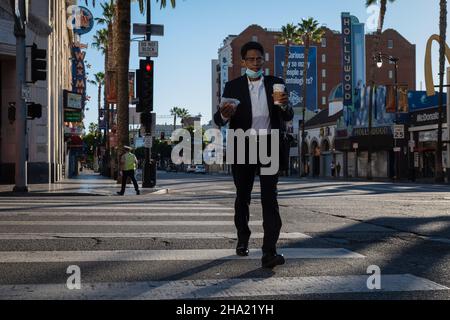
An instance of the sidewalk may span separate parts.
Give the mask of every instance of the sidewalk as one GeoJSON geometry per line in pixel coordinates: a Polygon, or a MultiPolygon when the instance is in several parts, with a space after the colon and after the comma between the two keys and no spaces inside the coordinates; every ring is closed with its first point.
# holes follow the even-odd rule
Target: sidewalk
{"type": "MultiPolygon", "coordinates": [[[[5,196],[117,196],[116,192],[120,190],[120,185],[114,180],[100,175],[91,171],[85,171],[77,177],[50,184],[32,184],[28,185],[29,191],[28,193],[16,193],[12,192],[14,185],[0,185],[0,197],[5,196]]],[[[141,196],[151,194],[163,194],[168,193],[168,189],[160,188],[140,188],[141,196]]],[[[135,191],[132,184],[128,184],[126,190],[125,195],[135,195],[135,191]]]]}

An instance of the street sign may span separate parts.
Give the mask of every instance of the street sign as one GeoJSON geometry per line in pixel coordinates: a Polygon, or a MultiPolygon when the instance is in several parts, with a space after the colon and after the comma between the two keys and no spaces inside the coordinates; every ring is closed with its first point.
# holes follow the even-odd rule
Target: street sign
{"type": "Polygon", "coordinates": [[[153,141],[153,137],[149,135],[146,135],[144,138],[144,147],[147,148],[152,148],[153,141]]]}
{"type": "Polygon", "coordinates": [[[144,24],[133,24],[133,34],[138,35],[145,35],[149,33],[153,36],[164,36],[164,25],[160,25],[150,24],[152,25],[144,24]]]}
{"type": "Polygon", "coordinates": [[[158,42],[156,41],[140,41],[139,44],[139,57],[158,57],[158,42]]]}
{"type": "Polygon", "coordinates": [[[394,125],[394,139],[395,139],[399,140],[404,139],[404,125],[394,125]]]}
{"type": "Polygon", "coordinates": [[[67,122],[80,122],[82,121],[82,117],[81,112],[77,111],[64,111],[64,121],[67,122]]]}

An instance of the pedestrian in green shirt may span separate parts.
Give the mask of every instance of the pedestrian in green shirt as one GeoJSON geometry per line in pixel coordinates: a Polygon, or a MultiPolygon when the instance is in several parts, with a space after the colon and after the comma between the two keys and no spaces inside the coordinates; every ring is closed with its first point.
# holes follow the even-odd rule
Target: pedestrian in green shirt
{"type": "Polygon", "coordinates": [[[138,161],[135,155],[131,152],[132,148],[128,146],[124,146],[122,151],[123,153],[120,159],[120,168],[122,171],[122,178],[121,191],[116,193],[119,195],[124,195],[127,181],[128,177],[130,177],[133,183],[137,195],[141,194],[140,193],[139,188],[137,181],[135,177],[135,169],[136,171],[138,161]]]}

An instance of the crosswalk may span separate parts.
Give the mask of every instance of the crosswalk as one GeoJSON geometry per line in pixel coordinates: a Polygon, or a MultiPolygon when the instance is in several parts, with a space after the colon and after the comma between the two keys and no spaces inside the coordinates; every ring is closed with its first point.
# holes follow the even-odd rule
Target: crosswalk
{"type": "MultiPolygon", "coordinates": [[[[248,257],[235,256],[234,248],[236,236],[233,219],[234,210],[232,205],[192,199],[156,201],[122,198],[66,199],[0,198],[0,276],[0,299],[188,299],[282,297],[317,294],[374,293],[367,285],[369,274],[341,274],[337,269],[335,274],[320,274],[320,270],[316,270],[316,275],[302,274],[302,266],[312,263],[318,264],[330,261],[351,264],[364,263],[369,257],[342,247],[319,247],[313,245],[314,238],[302,232],[284,230],[280,235],[280,242],[286,244],[278,249],[287,259],[287,264],[279,268],[280,274],[259,277],[261,252],[254,244],[248,257]],[[80,266],[81,289],[72,289],[68,284],[69,274],[60,274],[50,281],[41,274],[63,269],[70,266],[80,266]],[[86,248],[83,240],[95,239],[105,241],[110,248],[86,248]],[[27,275],[27,280],[15,275],[22,272],[27,275]],[[142,267],[148,272],[148,277],[143,276],[142,267]],[[99,275],[98,269],[102,269],[105,274],[99,275]],[[139,244],[140,248],[133,248],[134,244],[139,244]]],[[[410,274],[382,274],[381,292],[438,291],[450,289],[433,281],[410,274]]],[[[251,224],[253,244],[260,243],[263,237],[261,216],[252,211],[251,224]]]]}

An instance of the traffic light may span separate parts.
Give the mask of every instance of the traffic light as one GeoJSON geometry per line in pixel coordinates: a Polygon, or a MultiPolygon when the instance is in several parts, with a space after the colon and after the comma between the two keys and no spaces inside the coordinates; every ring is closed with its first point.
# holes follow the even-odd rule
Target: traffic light
{"type": "Polygon", "coordinates": [[[43,117],[42,116],[42,106],[41,104],[31,103],[27,105],[27,116],[32,119],[39,118],[43,117]]]}
{"type": "Polygon", "coordinates": [[[140,60],[140,68],[138,74],[138,87],[139,85],[138,95],[139,101],[138,105],[137,112],[149,112],[153,111],[153,100],[154,78],[154,62],[150,60],[140,60]]]}
{"type": "Polygon", "coordinates": [[[47,54],[46,50],[42,49],[38,49],[36,44],[34,43],[31,47],[31,82],[34,83],[41,80],[44,81],[46,80],[46,71],[47,65],[46,58],[47,54]]]}

